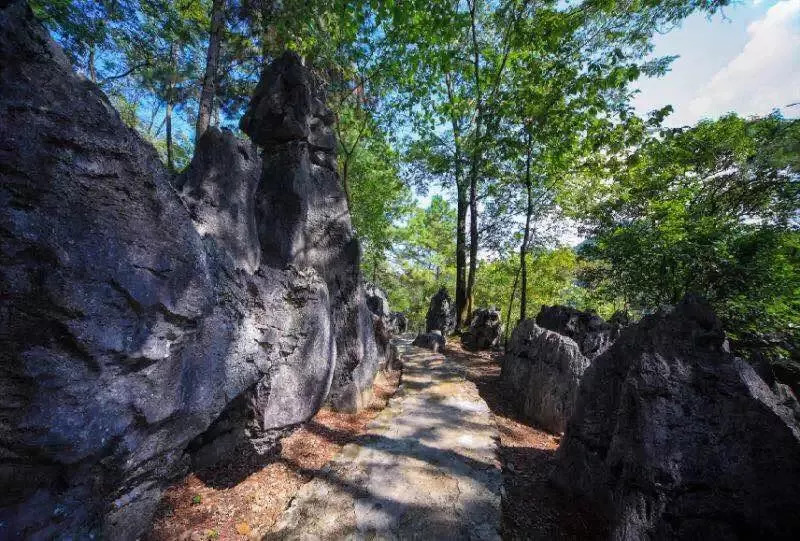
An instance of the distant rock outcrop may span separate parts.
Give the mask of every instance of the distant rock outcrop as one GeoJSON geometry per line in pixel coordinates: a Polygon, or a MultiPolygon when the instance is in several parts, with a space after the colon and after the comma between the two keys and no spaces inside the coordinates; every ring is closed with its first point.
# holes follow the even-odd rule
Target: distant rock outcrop
{"type": "Polygon", "coordinates": [[[358,411],[371,400],[372,384],[379,362],[372,316],[367,306],[360,271],[360,247],[352,227],[346,199],[337,171],[333,129],[334,115],[325,103],[321,84],[295,53],[286,53],[265,70],[240,125],[256,144],[263,147],[263,166],[261,182],[256,193],[256,210],[262,262],[280,267],[290,265],[315,268],[327,284],[330,296],[337,357],[330,399],[335,408],[346,411],[358,411]]]}
{"type": "Polygon", "coordinates": [[[372,314],[374,332],[378,355],[381,360],[380,364],[384,367],[388,367],[390,353],[389,348],[392,335],[392,331],[389,318],[390,312],[388,300],[386,294],[378,287],[373,284],[368,283],[364,286],[367,305],[372,314]]]}
{"type": "Polygon", "coordinates": [[[413,346],[429,349],[435,352],[442,352],[445,350],[446,340],[440,331],[436,330],[433,331],[419,334],[412,343],[413,346]]]}
{"type": "Polygon", "coordinates": [[[426,332],[430,332],[436,330],[440,331],[443,335],[448,335],[455,330],[455,307],[451,298],[447,292],[446,288],[442,287],[432,298],[430,304],[426,317],[426,332]]]}
{"type": "Polygon", "coordinates": [[[538,326],[533,319],[526,319],[519,323],[512,333],[502,365],[501,380],[509,397],[523,416],[549,431],[558,433],[564,431],[575,404],[581,377],[590,363],[590,359],[583,355],[578,345],[573,339],[538,326]]]}
{"type": "Polygon", "coordinates": [[[572,339],[578,344],[583,355],[592,358],[606,350],[611,344],[618,334],[614,326],[606,322],[594,312],[582,311],[566,306],[556,305],[554,306],[543,306],[536,318],[537,325],[572,339]]]}
{"type": "Polygon", "coordinates": [[[401,312],[391,312],[389,319],[389,323],[392,333],[398,335],[406,333],[408,330],[408,322],[407,318],[405,314],[401,312]]]}
{"type": "Polygon", "coordinates": [[[576,407],[556,457],[553,479],[568,495],[588,502],[609,520],[613,539],[794,539],[800,531],[800,425],[784,398],[776,395],[747,363],[731,355],[720,322],[706,303],[689,297],[670,312],[660,312],[627,329],[609,350],[594,360],[582,379],[576,407]]]}
{"type": "Polygon", "coordinates": [[[310,114],[308,107],[321,111],[319,99],[301,84],[310,77],[295,58],[283,59],[270,72],[267,101],[286,104],[292,114],[268,116],[247,124],[267,148],[262,170],[253,146],[213,129],[204,134],[190,169],[178,181],[180,196],[153,148],[125,125],[99,88],[73,72],[64,54],[57,48],[23,1],[0,2],[0,366],[0,454],[0,538],[137,539],[148,525],[164,486],[199,459],[213,461],[234,445],[266,446],[282,431],[315,414],[335,380],[337,403],[352,403],[371,382],[376,357],[371,318],[358,283],[358,252],[331,162],[333,144],[321,128],[331,116],[310,114]],[[313,135],[307,142],[286,139],[297,131],[275,130],[275,125],[302,121],[313,135]]]}
{"type": "Polygon", "coordinates": [[[462,333],[461,340],[465,348],[472,350],[483,350],[496,348],[499,344],[503,326],[502,325],[500,310],[496,309],[481,308],[474,310],[468,331],[462,333]]]}

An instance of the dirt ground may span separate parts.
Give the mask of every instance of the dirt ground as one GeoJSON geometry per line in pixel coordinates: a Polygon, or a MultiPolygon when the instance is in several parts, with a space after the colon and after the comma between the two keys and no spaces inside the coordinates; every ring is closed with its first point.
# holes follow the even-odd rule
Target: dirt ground
{"type": "Polygon", "coordinates": [[[480,394],[493,412],[500,436],[498,451],[503,470],[502,519],[502,537],[507,540],[606,539],[607,535],[601,522],[580,508],[577,502],[566,500],[548,482],[554,454],[560,442],[560,436],[531,426],[520,421],[500,384],[501,360],[502,354],[487,352],[466,352],[456,340],[449,340],[445,354],[467,367],[467,377],[476,384],[480,394]]]}
{"type": "Polygon", "coordinates": [[[269,457],[245,457],[232,464],[220,468],[192,473],[166,491],[163,497],[150,532],[144,539],[155,541],[179,540],[183,541],[260,539],[274,524],[301,486],[307,482],[348,443],[364,431],[366,424],[384,408],[400,382],[400,372],[387,373],[380,372],[374,386],[374,398],[370,407],[357,414],[338,413],[325,407],[310,421],[282,441],[281,449],[269,457]]]}

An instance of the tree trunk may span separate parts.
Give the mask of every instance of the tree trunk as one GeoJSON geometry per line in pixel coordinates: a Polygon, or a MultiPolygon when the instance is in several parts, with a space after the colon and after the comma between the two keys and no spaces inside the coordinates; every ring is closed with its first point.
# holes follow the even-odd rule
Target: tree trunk
{"type": "Polygon", "coordinates": [[[167,164],[168,170],[172,173],[174,170],[172,140],[172,124],[171,120],[172,112],[172,103],[168,101],[166,105],[165,119],[166,129],[167,164]]]}
{"type": "Polygon", "coordinates": [[[478,228],[477,193],[477,181],[474,174],[470,182],[469,204],[470,212],[470,246],[469,250],[470,256],[469,269],[467,285],[467,318],[473,312],[473,290],[476,278],[479,239],[478,228]]]}
{"type": "Polygon", "coordinates": [[[467,252],[466,239],[466,215],[468,206],[466,188],[462,183],[457,188],[457,220],[456,243],[456,329],[460,329],[467,317],[465,313],[467,306],[466,267],[467,252]]]}
{"type": "Polygon", "coordinates": [[[466,215],[468,206],[466,186],[464,182],[461,148],[461,134],[459,121],[455,114],[455,99],[452,88],[452,82],[448,71],[445,76],[449,103],[452,107],[450,117],[454,141],[454,173],[457,192],[457,219],[456,242],[456,280],[455,293],[456,329],[460,329],[462,325],[466,320],[467,298],[466,275],[466,259],[467,255],[466,238],[466,215]]]}
{"type": "Polygon", "coordinates": [[[91,81],[96,84],[97,83],[96,64],[95,56],[96,52],[95,47],[92,43],[89,50],[88,63],[88,69],[91,81]]]}
{"type": "Polygon", "coordinates": [[[512,291],[509,302],[506,318],[505,330],[504,335],[504,344],[507,345],[509,332],[510,332],[510,326],[511,314],[513,306],[513,302],[515,297],[521,270],[522,269],[518,268],[513,284],[512,291]]]}
{"type": "Polygon", "coordinates": [[[479,240],[478,231],[477,185],[480,174],[482,155],[482,146],[483,100],[481,86],[480,63],[480,56],[477,35],[477,20],[478,0],[473,0],[469,5],[471,22],[473,74],[474,78],[476,111],[474,139],[470,168],[469,191],[470,223],[470,260],[466,294],[468,314],[472,312],[473,289],[476,277],[478,245],[479,240]]]}
{"type": "Polygon", "coordinates": [[[351,199],[348,174],[349,176],[349,162],[350,156],[345,154],[342,164],[342,173],[341,178],[343,190],[345,194],[348,211],[351,209],[351,199]]]}
{"type": "Polygon", "coordinates": [[[173,148],[172,127],[172,120],[173,102],[175,95],[176,76],[177,64],[177,46],[173,43],[170,47],[170,62],[171,72],[169,76],[169,82],[166,99],[166,110],[165,114],[166,132],[167,162],[168,171],[174,172],[173,148]]]}
{"type": "Polygon", "coordinates": [[[225,0],[212,0],[211,23],[205,70],[200,96],[196,126],[195,147],[204,133],[208,128],[210,123],[214,102],[214,98],[216,90],[215,86],[217,75],[221,44],[224,25],[225,0]]]}
{"type": "Polygon", "coordinates": [[[530,172],[531,158],[531,137],[528,133],[527,140],[526,165],[524,180],[525,182],[527,200],[525,225],[522,243],[520,249],[521,296],[520,307],[520,316],[519,321],[524,320],[527,316],[527,265],[526,256],[528,249],[530,230],[530,224],[533,211],[533,202],[532,185],[530,172]]]}

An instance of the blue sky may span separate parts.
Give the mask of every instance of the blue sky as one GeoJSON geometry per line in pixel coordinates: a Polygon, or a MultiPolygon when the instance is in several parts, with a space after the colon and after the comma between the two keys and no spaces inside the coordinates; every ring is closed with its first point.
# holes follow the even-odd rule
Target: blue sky
{"type": "Polygon", "coordinates": [[[768,114],[773,108],[780,108],[785,116],[800,117],[800,106],[785,108],[788,103],[800,102],[800,0],[744,0],[709,19],[706,15],[696,14],[685,20],[681,27],[655,38],[655,56],[679,55],[670,72],[662,78],[644,80],[638,85],[641,91],[634,103],[640,114],[671,103],[675,110],[666,123],[672,127],[692,124],[703,118],[715,118],[730,111],[746,116],[768,114]]]}

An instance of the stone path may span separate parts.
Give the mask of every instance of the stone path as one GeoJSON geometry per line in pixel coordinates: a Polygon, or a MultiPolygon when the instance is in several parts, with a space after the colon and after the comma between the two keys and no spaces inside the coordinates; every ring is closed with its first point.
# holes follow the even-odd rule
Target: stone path
{"type": "Polygon", "coordinates": [[[382,413],[371,423],[368,433],[354,443],[348,444],[320,475],[302,487],[266,539],[399,539],[480,540],[499,539],[501,474],[495,451],[497,432],[490,411],[472,383],[465,380],[463,367],[441,355],[404,344],[403,386],[382,413]]]}

